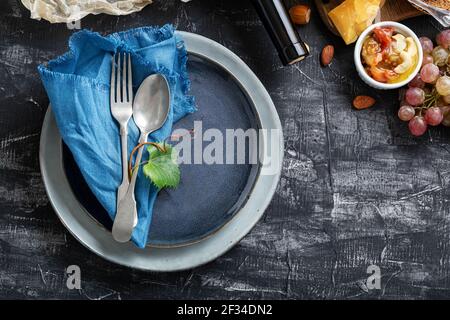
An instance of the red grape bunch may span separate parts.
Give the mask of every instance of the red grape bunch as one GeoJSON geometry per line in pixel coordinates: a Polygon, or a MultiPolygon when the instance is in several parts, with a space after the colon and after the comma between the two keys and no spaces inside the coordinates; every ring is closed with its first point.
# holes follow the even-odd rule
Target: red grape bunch
{"type": "Polygon", "coordinates": [[[401,120],[409,122],[409,129],[412,135],[417,136],[423,135],[426,131],[428,126],[436,126],[440,124],[450,127],[450,29],[443,31],[437,35],[436,39],[437,47],[428,37],[420,37],[420,41],[424,57],[420,72],[415,77],[408,85],[402,104],[397,114],[401,120]]]}

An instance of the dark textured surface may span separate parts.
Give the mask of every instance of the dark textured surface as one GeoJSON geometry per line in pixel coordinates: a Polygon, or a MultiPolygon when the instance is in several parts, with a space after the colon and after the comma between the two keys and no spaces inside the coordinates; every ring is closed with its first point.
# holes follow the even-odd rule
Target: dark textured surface
{"type": "MultiPolygon", "coordinates": [[[[404,123],[397,119],[397,93],[376,91],[365,86],[358,78],[352,62],[352,50],[326,30],[314,10],[311,23],[299,30],[313,51],[312,57],[297,65],[283,69],[261,24],[250,5],[243,1],[194,0],[187,5],[174,0],[157,1],[139,13],[124,17],[97,16],[84,19],[81,26],[105,33],[133,27],[173,22],[179,29],[195,32],[210,37],[236,52],[252,69],[268,89],[279,112],[285,133],[286,150],[283,174],[277,193],[261,221],[234,249],[215,261],[198,269],[174,274],[155,274],[136,271],[114,265],[99,258],[80,245],[62,226],[49,204],[40,177],[38,161],[39,132],[48,101],[36,72],[36,65],[64,52],[71,31],[64,25],[54,25],[29,19],[27,11],[16,0],[5,0],[0,6],[0,298],[76,298],[99,299],[158,298],[269,298],[350,299],[373,298],[450,298],[450,204],[450,129],[434,128],[420,140],[411,138],[404,123]],[[82,290],[68,290],[65,284],[65,268],[72,264],[80,265],[82,272],[82,290]],[[366,268],[371,264],[380,265],[382,274],[381,290],[368,290],[364,283],[367,277],[366,268]],[[369,94],[377,98],[378,104],[370,110],[356,111],[349,106],[355,94],[369,94]],[[336,45],[336,56],[331,66],[323,70],[319,65],[318,52],[327,43],[336,45]]],[[[429,18],[421,17],[405,22],[421,35],[434,35],[440,26],[429,18]]]]}

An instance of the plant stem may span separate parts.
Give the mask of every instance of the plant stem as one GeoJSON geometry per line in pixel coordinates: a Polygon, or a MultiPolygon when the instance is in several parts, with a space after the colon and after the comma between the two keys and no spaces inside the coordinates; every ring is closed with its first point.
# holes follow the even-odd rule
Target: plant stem
{"type": "Polygon", "coordinates": [[[135,153],[137,151],[142,147],[145,145],[151,145],[158,149],[161,152],[166,152],[165,146],[165,142],[162,147],[160,144],[153,142],[146,142],[144,143],[140,143],[134,147],[130,155],[129,161],[128,164],[128,169],[129,179],[130,179],[134,170],[139,167],[140,164],[135,164],[133,168],[132,163],[133,156],[135,153]]]}

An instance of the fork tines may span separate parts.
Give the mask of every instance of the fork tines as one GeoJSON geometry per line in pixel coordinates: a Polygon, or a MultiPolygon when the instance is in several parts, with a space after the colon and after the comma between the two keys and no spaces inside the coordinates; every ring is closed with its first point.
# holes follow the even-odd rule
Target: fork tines
{"type": "Polygon", "coordinates": [[[118,103],[129,103],[133,101],[132,78],[131,61],[131,57],[130,53],[121,53],[119,52],[114,55],[112,59],[111,78],[111,92],[110,90],[111,98],[110,96],[111,102],[118,103]]]}

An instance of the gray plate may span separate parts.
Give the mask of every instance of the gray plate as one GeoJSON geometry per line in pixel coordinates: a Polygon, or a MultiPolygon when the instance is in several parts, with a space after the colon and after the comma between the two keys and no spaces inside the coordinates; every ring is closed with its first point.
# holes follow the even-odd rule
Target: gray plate
{"type": "MultiPolygon", "coordinates": [[[[90,209],[85,196],[75,195],[71,187],[77,186],[80,181],[76,174],[70,178],[72,170],[64,170],[72,165],[64,150],[54,119],[49,107],[44,123],[41,136],[40,155],[41,170],[49,199],[62,222],[80,242],[99,255],[113,262],[139,269],[157,271],[173,271],[187,269],[209,262],[222,254],[238,242],[250,230],[263,214],[275,191],[280,175],[283,150],[282,134],[278,136],[275,144],[276,148],[270,152],[263,152],[263,163],[276,152],[280,157],[272,157],[271,167],[275,170],[270,174],[262,174],[257,166],[231,166],[225,169],[221,166],[200,169],[183,168],[183,180],[187,181],[187,185],[171,192],[180,192],[175,198],[184,197],[180,204],[170,200],[170,193],[162,193],[155,207],[150,243],[163,247],[139,249],[130,243],[121,244],[114,241],[110,233],[102,224],[94,222],[88,211],[104,224],[97,210],[90,209]],[[184,213],[194,212],[195,207],[188,200],[197,194],[188,188],[193,180],[188,177],[201,173],[209,184],[219,174],[223,178],[231,175],[231,188],[226,192],[220,192],[220,184],[210,184],[211,193],[214,197],[208,210],[208,205],[196,212],[197,218],[185,219],[190,227],[174,228],[171,234],[169,226],[174,225],[172,216],[158,215],[158,212],[174,212],[176,205],[184,211],[177,213],[176,221],[180,221],[184,213]]],[[[191,116],[186,117],[177,126],[187,127],[187,121],[192,122],[197,117],[210,127],[229,128],[250,128],[277,129],[281,133],[280,121],[269,95],[252,71],[233,53],[219,44],[202,36],[184,32],[180,32],[185,41],[189,54],[195,57],[189,65],[192,70],[193,92],[199,99],[199,108],[204,100],[208,107],[191,116]],[[214,96],[196,89],[196,85],[202,86],[201,74],[216,73],[216,84],[208,84],[215,87],[218,92],[233,91],[231,108],[239,108],[228,113],[223,112],[223,123],[218,122],[219,117],[214,117],[223,106],[211,103],[214,96]]],[[[202,195],[197,195],[205,204],[210,198],[202,191],[202,195]]],[[[262,145],[267,146],[267,137],[262,136],[262,145]]]]}

